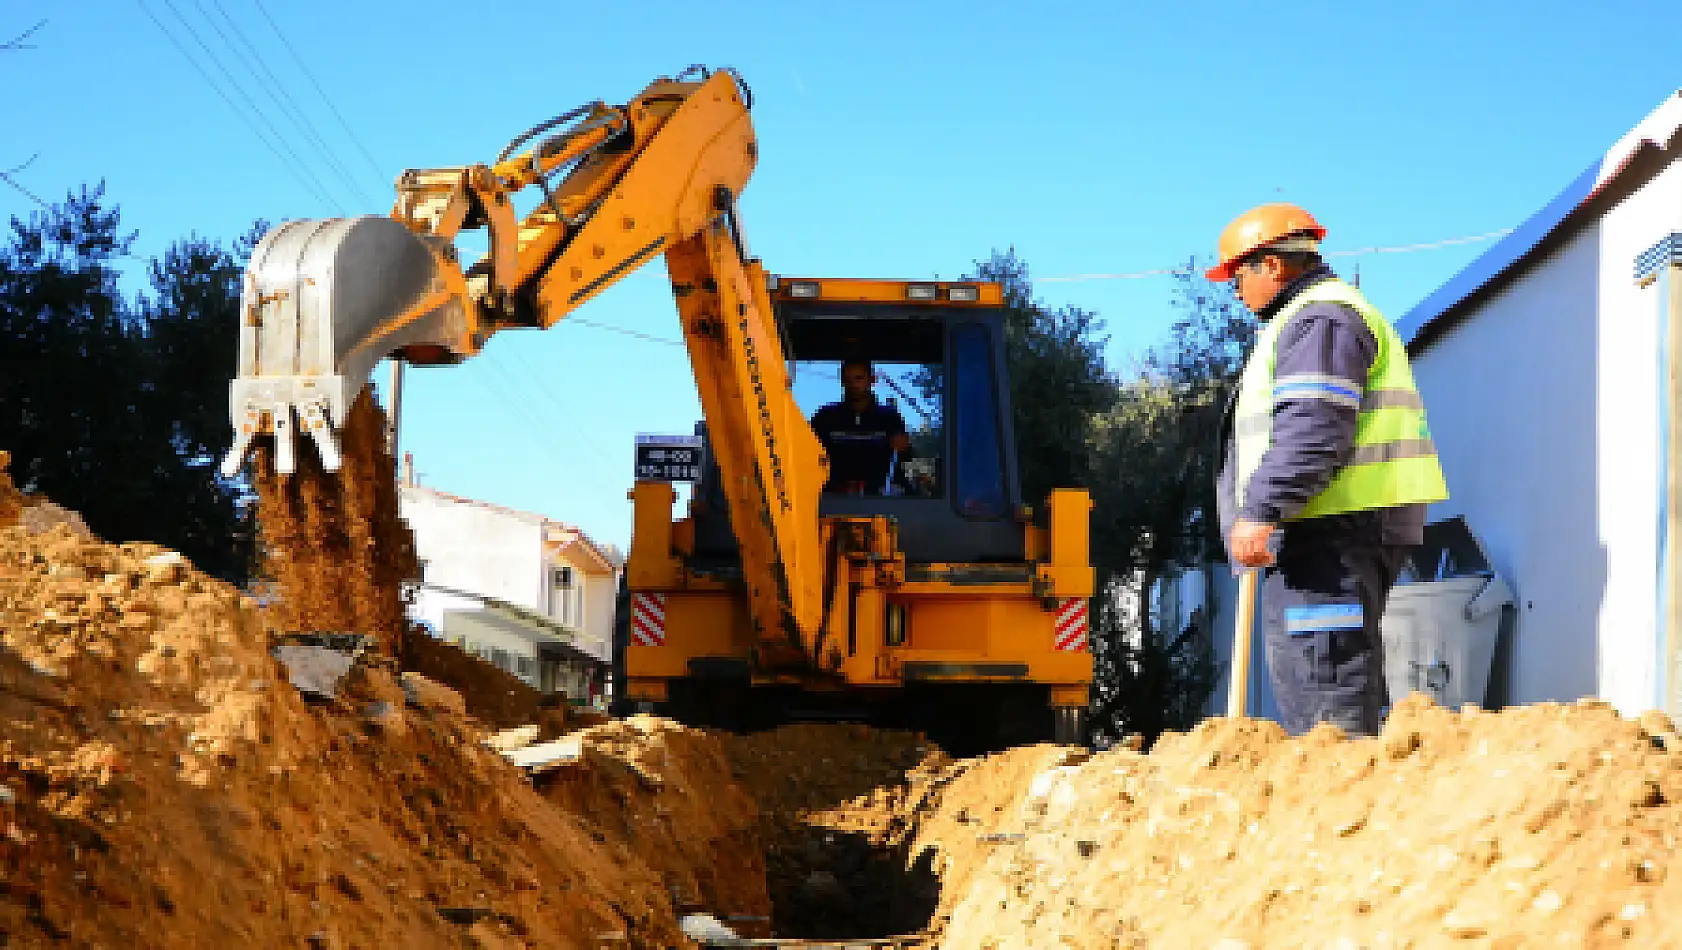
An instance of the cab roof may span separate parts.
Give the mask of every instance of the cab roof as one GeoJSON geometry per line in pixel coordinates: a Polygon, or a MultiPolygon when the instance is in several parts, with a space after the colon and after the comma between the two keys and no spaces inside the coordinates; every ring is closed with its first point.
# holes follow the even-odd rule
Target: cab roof
{"type": "Polygon", "coordinates": [[[770,290],[789,357],[801,361],[837,361],[861,357],[877,362],[916,363],[944,363],[946,326],[955,319],[996,322],[1004,300],[1002,284],[985,281],[928,281],[778,277],[771,280],[770,290]]]}

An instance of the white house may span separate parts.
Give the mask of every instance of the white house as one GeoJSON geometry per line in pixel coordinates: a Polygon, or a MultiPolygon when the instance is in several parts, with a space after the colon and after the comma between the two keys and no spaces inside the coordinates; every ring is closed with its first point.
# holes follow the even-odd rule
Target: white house
{"type": "MultiPolygon", "coordinates": [[[[1492,671],[1489,706],[1600,697],[1628,715],[1655,708],[1682,714],[1682,594],[1677,553],[1682,541],[1682,460],[1675,455],[1678,399],[1682,397],[1674,336],[1682,327],[1682,98],[1672,94],[1545,206],[1394,323],[1408,346],[1452,497],[1430,509],[1432,522],[1462,517],[1515,597],[1492,671]]],[[[1236,586],[1226,566],[1214,564],[1205,582],[1179,588],[1213,593],[1215,644],[1224,664],[1230,651],[1236,586]]],[[[1257,629],[1251,664],[1249,715],[1276,716],[1257,629]]],[[[1225,678],[1208,706],[1212,715],[1225,712],[1225,678]]]]}
{"type": "Polygon", "coordinates": [[[611,663],[615,603],[621,559],[615,550],[597,545],[579,529],[540,515],[458,496],[416,483],[408,462],[399,490],[400,514],[413,531],[421,576],[412,607],[413,617],[436,635],[486,657],[541,690],[565,690],[576,699],[581,684],[600,679],[611,663]]]}
{"type": "Polygon", "coordinates": [[[1675,493],[1671,431],[1678,391],[1670,353],[1677,314],[1675,269],[1682,256],[1682,103],[1682,93],[1670,96],[1536,214],[1395,323],[1408,345],[1452,497],[1432,510],[1433,518],[1461,515],[1484,542],[1492,561],[1517,594],[1505,700],[1514,703],[1600,697],[1628,715],[1653,707],[1678,712],[1675,661],[1671,560],[1675,493]]]}

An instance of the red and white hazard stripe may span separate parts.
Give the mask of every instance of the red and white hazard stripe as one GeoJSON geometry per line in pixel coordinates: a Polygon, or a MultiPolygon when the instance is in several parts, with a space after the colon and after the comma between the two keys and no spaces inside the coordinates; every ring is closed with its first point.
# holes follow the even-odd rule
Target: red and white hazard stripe
{"type": "Polygon", "coordinates": [[[1070,598],[1062,601],[1055,614],[1053,639],[1055,650],[1065,652],[1079,652],[1087,649],[1088,639],[1088,607],[1086,598],[1070,598]]]}
{"type": "Polygon", "coordinates": [[[630,635],[633,643],[644,646],[661,646],[665,644],[666,637],[665,626],[665,594],[655,594],[633,593],[631,599],[631,612],[630,635]]]}

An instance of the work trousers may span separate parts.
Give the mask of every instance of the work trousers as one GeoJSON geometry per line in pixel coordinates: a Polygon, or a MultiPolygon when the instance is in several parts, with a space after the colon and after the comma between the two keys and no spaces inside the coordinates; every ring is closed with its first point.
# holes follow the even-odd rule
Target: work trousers
{"type": "Polygon", "coordinates": [[[1275,564],[1264,571],[1261,606],[1267,661],[1282,725],[1291,735],[1300,735],[1321,721],[1334,723],[1352,735],[1375,735],[1380,730],[1386,698],[1380,622],[1387,599],[1409,548],[1326,532],[1299,533],[1288,526],[1275,564]]]}

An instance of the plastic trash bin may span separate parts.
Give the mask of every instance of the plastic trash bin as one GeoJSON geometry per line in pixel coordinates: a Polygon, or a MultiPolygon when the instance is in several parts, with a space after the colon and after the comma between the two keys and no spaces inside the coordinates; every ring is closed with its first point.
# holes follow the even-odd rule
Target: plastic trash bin
{"type": "Polygon", "coordinates": [[[1409,554],[1380,621],[1384,648],[1384,675],[1392,704],[1415,691],[1426,694],[1439,705],[1453,709],[1468,704],[1484,706],[1494,652],[1504,608],[1515,602],[1510,587],[1492,566],[1482,546],[1461,517],[1426,525],[1424,542],[1409,554]]]}

